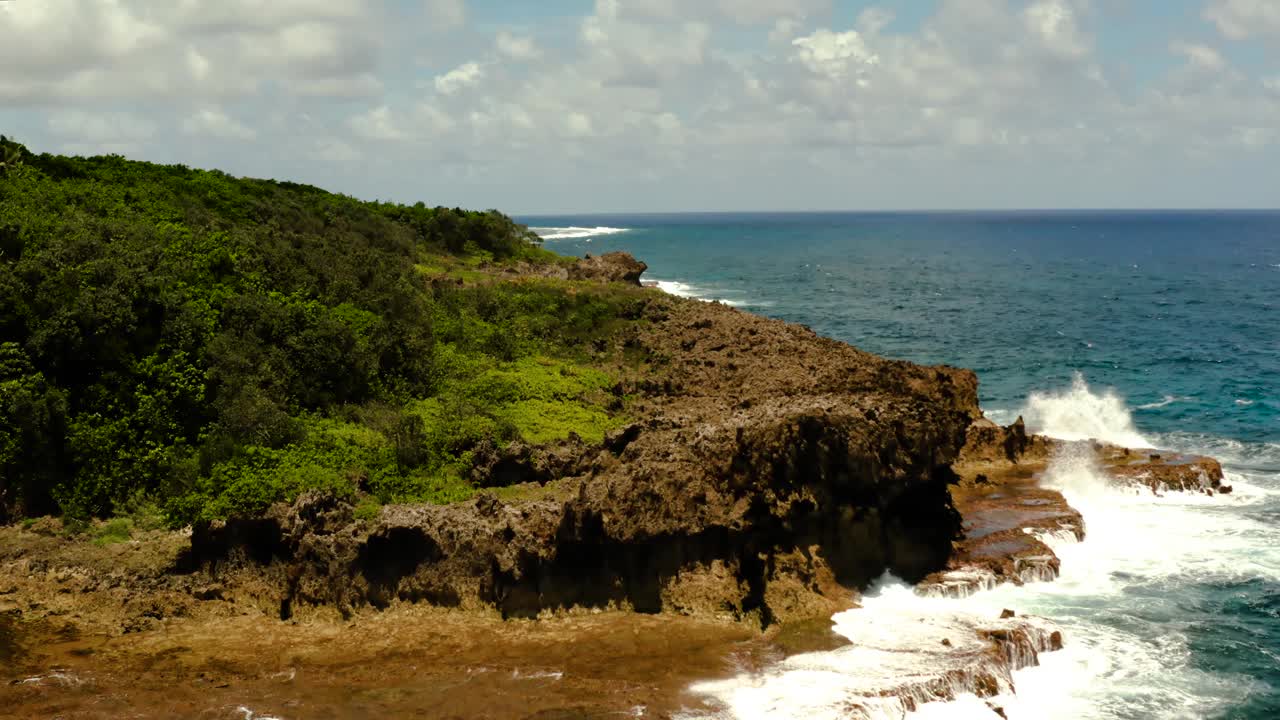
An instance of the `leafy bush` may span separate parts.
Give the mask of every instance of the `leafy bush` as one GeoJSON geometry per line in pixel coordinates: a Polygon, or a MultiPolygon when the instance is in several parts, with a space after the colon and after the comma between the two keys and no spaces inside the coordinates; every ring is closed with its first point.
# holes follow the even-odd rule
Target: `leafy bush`
{"type": "Polygon", "coordinates": [[[94,530],[94,543],[98,545],[105,545],[116,544],[129,541],[132,537],[133,523],[127,518],[118,518],[107,521],[94,530]]]}

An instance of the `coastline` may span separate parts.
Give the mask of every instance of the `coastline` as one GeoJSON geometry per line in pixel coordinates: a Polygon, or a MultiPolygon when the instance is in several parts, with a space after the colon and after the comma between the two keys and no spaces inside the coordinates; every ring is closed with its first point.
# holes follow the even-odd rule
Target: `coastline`
{"type": "MultiPolygon", "coordinates": [[[[354,642],[378,622],[413,617],[423,603],[456,607],[440,616],[460,623],[458,632],[511,627],[512,617],[542,617],[556,643],[574,644],[629,629],[633,636],[658,635],[652,622],[682,625],[679,636],[704,650],[687,663],[690,645],[678,642],[635,654],[663,660],[673,671],[640,695],[625,695],[627,705],[669,714],[698,701],[680,692],[680,705],[663,706],[678,679],[768,671],[789,654],[843,644],[821,629],[797,640],[786,629],[822,620],[858,601],[848,587],[870,587],[889,571],[945,587],[974,574],[971,561],[981,548],[952,545],[952,535],[977,515],[1012,514],[1017,522],[997,531],[1027,540],[996,552],[978,585],[1050,580],[1057,572],[1056,558],[1027,567],[1027,558],[1045,558],[1047,546],[1022,529],[1029,515],[1021,500],[1051,501],[1064,517],[1073,510],[1028,481],[1044,471],[1053,444],[1014,426],[1002,428],[981,420],[973,374],[876,358],[793,325],[751,316],[720,305],[673,299],[650,304],[659,325],[649,336],[622,338],[671,367],[663,383],[637,378],[629,390],[642,395],[638,422],[606,440],[605,450],[563,444],[550,454],[592,454],[592,462],[559,466],[583,469],[583,479],[525,484],[526,499],[485,496],[462,507],[386,509],[372,527],[355,527],[339,505],[315,497],[242,525],[197,528],[189,555],[172,534],[156,539],[173,545],[134,571],[111,569],[119,558],[62,557],[32,557],[14,542],[0,570],[14,579],[40,577],[28,587],[14,584],[0,599],[43,627],[34,637],[58,638],[53,665],[79,662],[89,669],[77,674],[20,664],[29,675],[12,679],[31,703],[45,701],[73,688],[95,687],[95,656],[140,663],[153,652],[184,654],[233,616],[244,634],[271,635],[267,628],[299,627],[302,647],[337,632],[354,642]],[[652,569],[637,571],[635,554],[609,557],[591,582],[624,590],[584,595],[551,563],[566,547],[555,542],[645,542],[679,533],[690,539],[659,550],[673,583],[637,594],[652,569]],[[489,559],[509,557],[508,586],[496,592],[475,580],[486,556],[464,555],[450,574],[433,575],[430,568],[448,554],[440,539],[461,532],[496,537],[489,559]],[[772,556],[767,568],[744,567],[737,537],[708,543],[708,528],[767,529],[772,556]],[[861,504],[888,490],[875,504],[875,523],[811,515],[822,505],[861,504]],[[907,493],[878,485],[847,485],[857,470],[904,478],[907,493]],[[992,508],[989,489],[1008,486],[1039,494],[992,508]],[[779,510],[760,515],[754,494],[765,490],[779,510]],[[414,548],[429,548],[412,568],[395,560],[414,548]],[[800,543],[776,535],[798,530],[815,548],[797,553],[800,543]],[[921,507],[948,532],[918,524],[921,507]],[[155,646],[157,636],[185,637],[191,642],[155,646]],[[523,534],[548,545],[511,548],[523,534]],[[380,543],[388,559],[363,568],[380,543]],[[840,546],[849,537],[865,538],[860,547],[840,546]],[[34,598],[48,595],[59,600],[48,608],[34,598]],[[938,435],[939,421],[953,429],[938,435]]],[[[972,632],[974,641],[956,639],[944,655],[969,668],[979,655],[991,664],[959,676],[943,663],[940,675],[885,689],[907,708],[969,692],[991,697],[1011,690],[1013,672],[1071,640],[1020,616],[947,632],[972,632]]],[[[288,670],[242,664],[226,675],[243,686],[288,670]]],[[[573,697],[600,697],[601,707],[621,707],[612,690],[571,684],[573,697]]],[[[520,454],[495,458],[494,466],[534,470],[548,460],[520,454]]],[[[565,674],[563,669],[510,659],[503,671],[565,674]]],[[[455,667],[459,678],[505,652],[500,646],[455,667]]],[[[172,678],[189,681],[198,664],[177,661],[172,678]]],[[[418,655],[414,662],[439,663],[448,653],[418,655]]]]}

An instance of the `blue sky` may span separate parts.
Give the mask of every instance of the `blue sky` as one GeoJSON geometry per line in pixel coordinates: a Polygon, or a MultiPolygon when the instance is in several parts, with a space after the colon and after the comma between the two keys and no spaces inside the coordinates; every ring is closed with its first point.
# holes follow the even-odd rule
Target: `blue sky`
{"type": "Polygon", "coordinates": [[[1280,150],[1280,0],[887,0],[881,3],[828,0],[381,0],[345,4],[319,0],[13,0],[0,4],[0,129],[38,150],[84,154],[116,152],[151,160],[221,168],[236,174],[296,179],[361,197],[497,208],[517,214],[620,211],[1117,207],[1275,207],[1280,150]]]}

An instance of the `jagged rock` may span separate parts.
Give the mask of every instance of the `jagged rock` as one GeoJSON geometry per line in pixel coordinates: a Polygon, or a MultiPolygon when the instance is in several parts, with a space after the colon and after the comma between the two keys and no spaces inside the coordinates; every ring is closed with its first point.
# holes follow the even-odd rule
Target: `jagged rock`
{"type": "Polygon", "coordinates": [[[1206,492],[1211,495],[1216,492],[1229,493],[1233,490],[1221,484],[1224,477],[1220,463],[1212,458],[1165,453],[1161,454],[1150,454],[1150,461],[1134,461],[1115,457],[1113,451],[1105,461],[1112,476],[1122,481],[1144,486],[1157,493],[1168,491],[1206,492]]]}
{"type": "Polygon", "coordinates": [[[588,449],[579,437],[573,435],[564,442],[540,446],[532,446],[526,443],[517,441],[500,448],[490,442],[484,443],[472,453],[475,459],[470,478],[479,487],[505,487],[527,483],[543,484],[556,479],[583,474],[589,469],[592,459],[588,449]]]}
{"type": "Polygon", "coordinates": [[[618,282],[640,286],[640,277],[646,271],[648,266],[628,253],[619,251],[597,256],[588,255],[570,268],[568,274],[570,280],[594,280],[602,282],[618,282]]]}

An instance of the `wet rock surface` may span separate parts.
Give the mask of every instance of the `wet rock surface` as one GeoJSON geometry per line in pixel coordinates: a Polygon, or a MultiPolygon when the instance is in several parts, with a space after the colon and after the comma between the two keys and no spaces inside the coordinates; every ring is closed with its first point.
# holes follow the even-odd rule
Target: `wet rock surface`
{"type": "Polygon", "coordinates": [[[1216,459],[1145,449],[1135,450],[1126,448],[1106,447],[1100,451],[1100,460],[1112,476],[1122,482],[1146,488],[1157,494],[1168,492],[1197,492],[1209,495],[1232,493],[1232,487],[1223,485],[1224,474],[1220,464],[1216,459]]]}
{"type": "Polygon", "coordinates": [[[0,665],[0,716],[102,720],[119,718],[241,720],[248,717],[357,719],[375,717],[483,718],[628,717],[670,718],[681,708],[702,709],[705,701],[685,691],[689,678],[726,676],[761,664],[769,655],[768,644],[742,626],[708,623],[693,619],[606,613],[528,623],[419,606],[359,615],[344,623],[329,621],[283,623],[255,613],[171,623],[164,631],[120,636],[38,637],[40,650],[23,666],[0,665]]]}
{"type": "Polygon", "coordinates": [[[1004,428],[982,417],[968,428],[965,445],[954,467],[960,480],[951,491],[957,510],[963,518],[963,537],[956,542],[946,569],[931,575],[917,586],[921,594],[962,597],[1004,582],[1020,583],[1053,580],[1058,576],[1061,562],[1043,538],[1056,535],[1085,540],[1085,521],[1060,492],[1043,483],[1050,462],[1060,454],[1073,453],[1086,459],[1114,484],[1157,494],[1166,492],[1231,493],[1231,487],[1222,485],[1223,473],[1219,463],[1211,458],[1146,449],[1130,449],[1093,441],[1065,442],[1027,433],[1022,418],[1004,428]]]}

